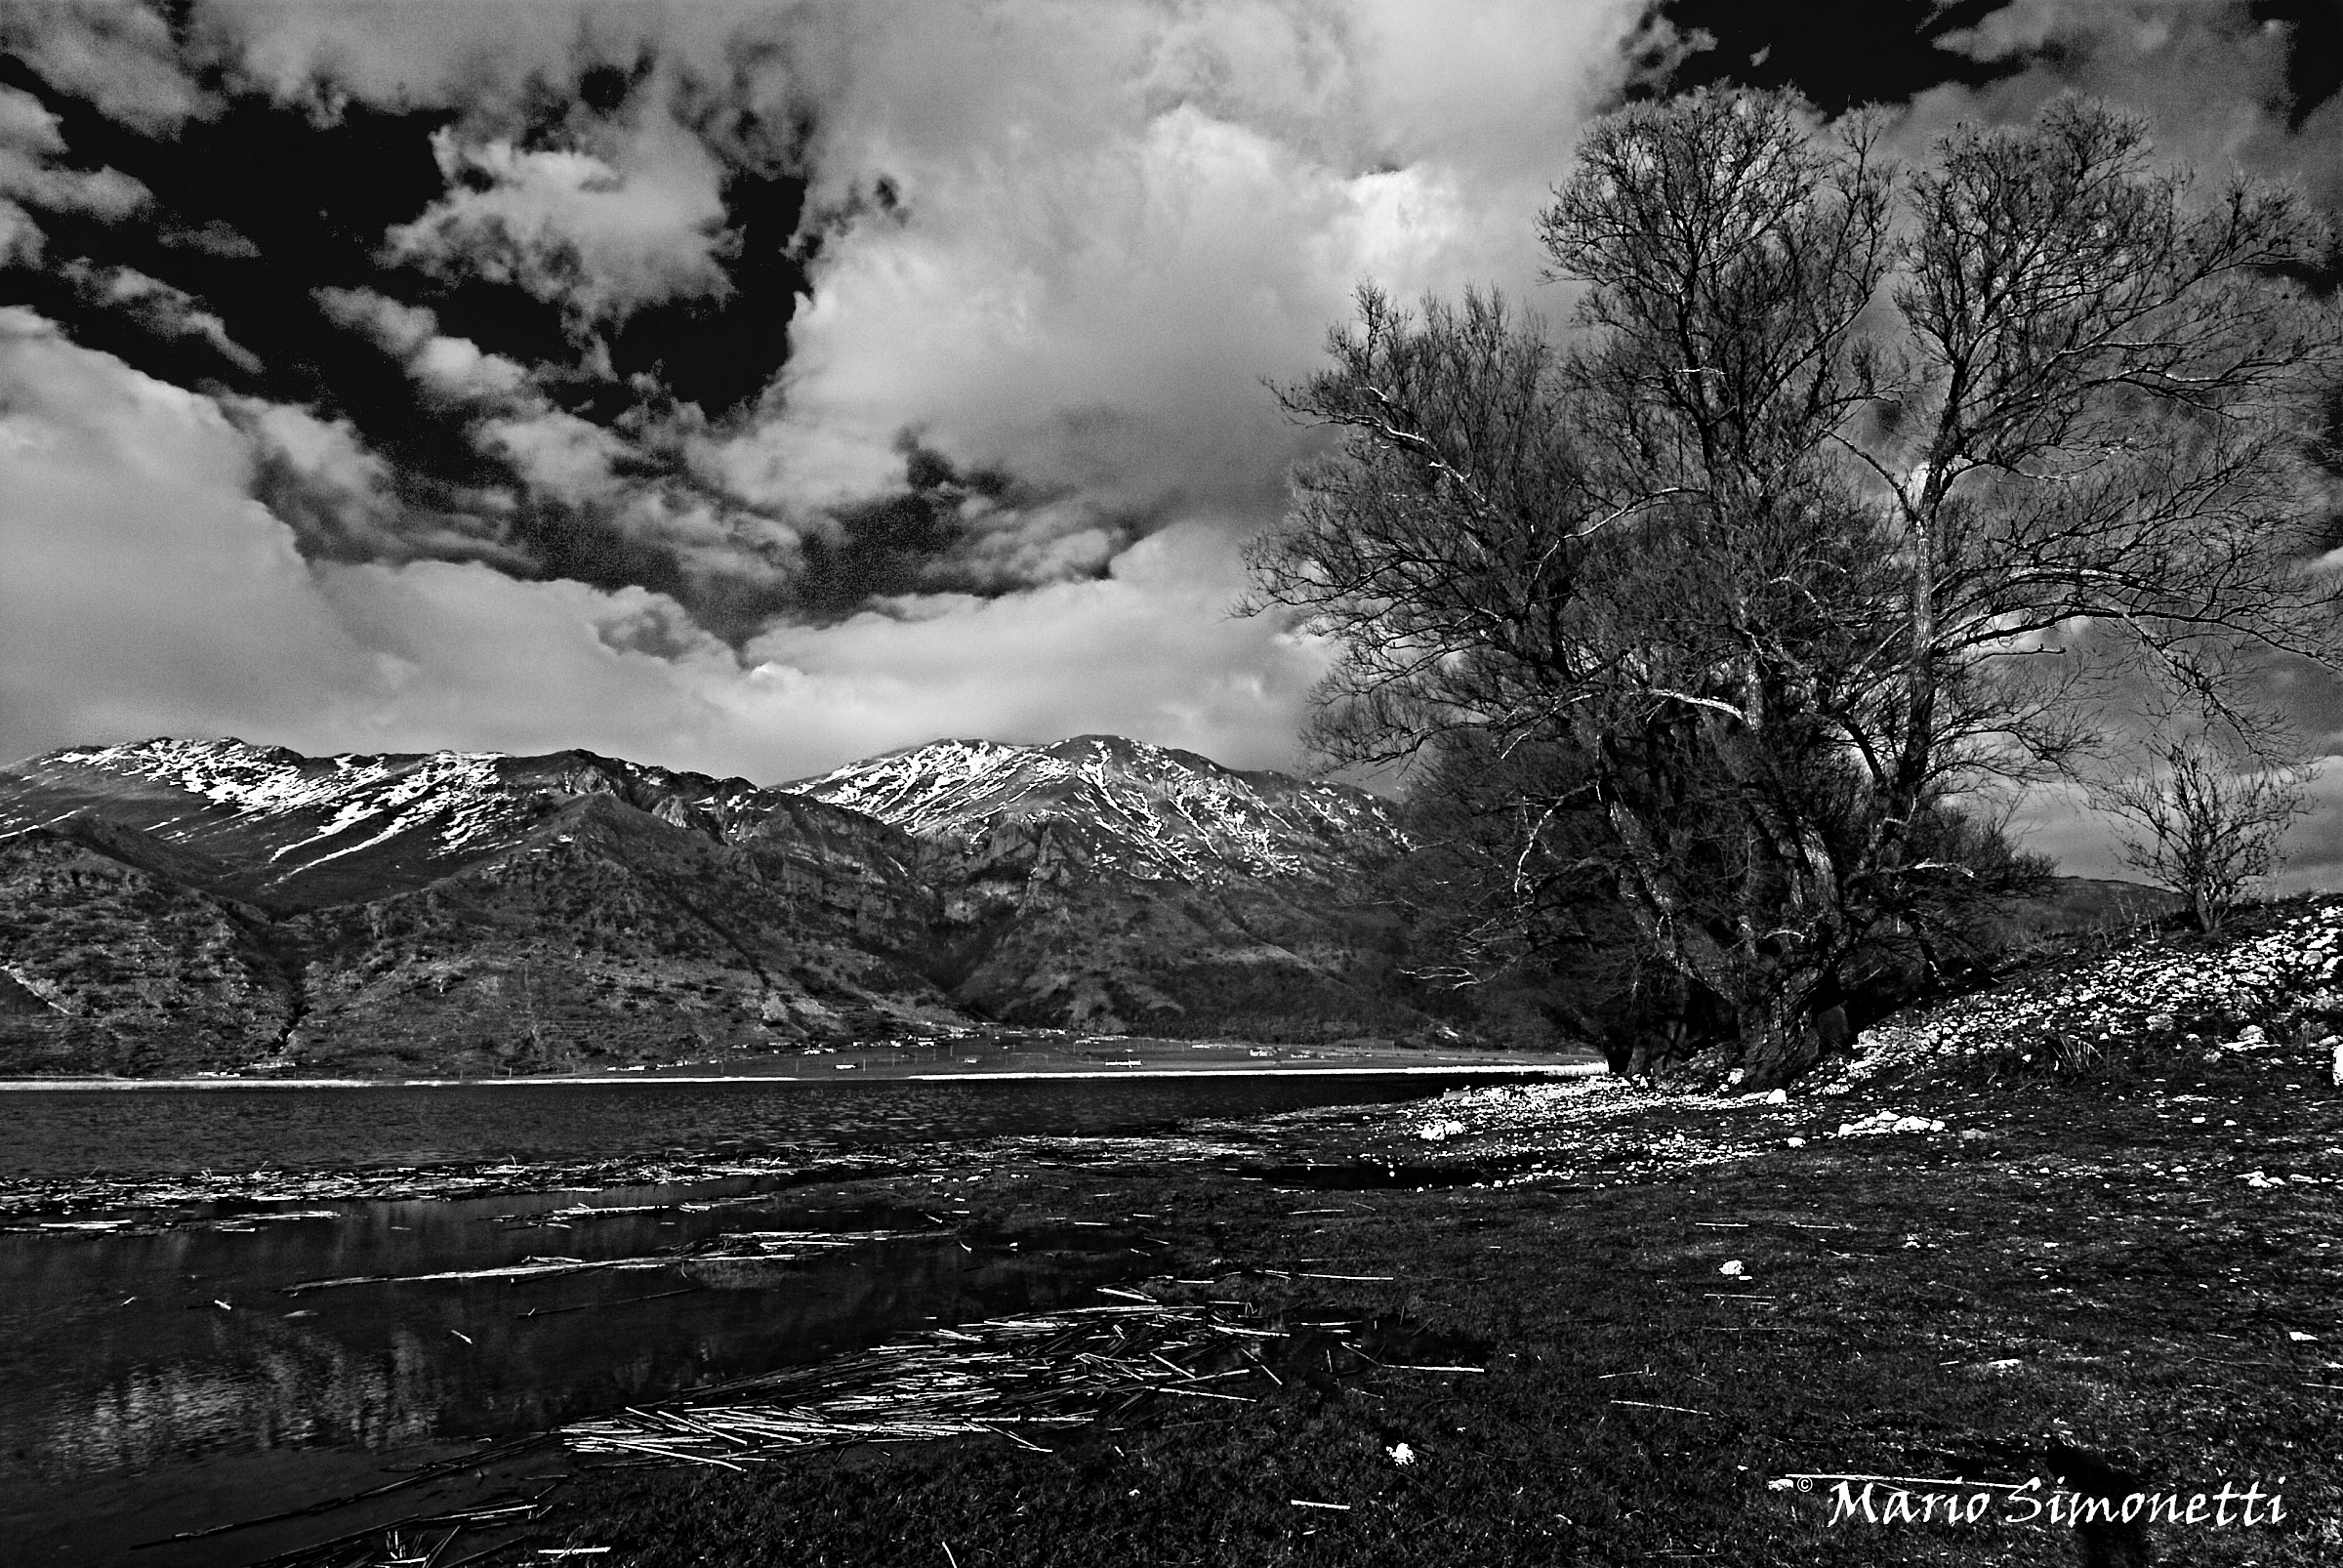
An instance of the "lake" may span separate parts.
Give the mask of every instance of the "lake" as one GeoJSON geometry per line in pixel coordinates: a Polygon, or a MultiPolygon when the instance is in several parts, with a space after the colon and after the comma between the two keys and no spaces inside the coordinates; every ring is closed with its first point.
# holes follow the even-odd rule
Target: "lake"
{"type": "Polygon", "coordinates": [[[1420,1096],[1459,1083],[1501,1081],[1488,1075],[1261,1073],[1256,1074],[1043,1078],[878,1078],[849,1082],[769,1078],[717,1082],[652,1077],[600,1080],[592,1084],[528,1082],[312,1088],[224,1081],[201,1088],[62,1088],[0,1093],[0,1183],[51,1180],[93,1173],[121,1177],[270,1169],[294,1171],[490,1162],[548,1163],[720,1152],[845,1151],[1006,1135],[1087,1135],[1155,1131],[1185,1120],[1252,1116],[1321,1105],[1378,1102],[1420,1096]]]}
{"type": "MultiPolygon", "coordinates": [[[[15,1228],[0,1233],[0,1535],[22,1563],[113,1563],[137,1544],[356,1492],[475,1443],[973,1318],[1097,1300],[1096,1287],[1146,1272],[1143,1236],[1074,1231],[1038,1249],[968,1245],[927,1213],[898,1211],[792,1173],[793,1161],[898,1152],[919,1165],[1002,1137],[1125,1136],[1304,1107],[1406,1099],[1484,1078],[1257,1076],[970,1082],[497,1084],[440,1088],[70,1090],[0,1093],[0,1182],[15,1190],[15,1228]],[[203,1176],[257,1169],[312,1173],[499,1162],[525,1188],[526,1170],[628,1159],[675,1160],[682,1178],[637,1185],[423,1199],[202,1198],[203,1176]],[[46,1206],[37,1193],[94,1173],[174,1194],[150,1210],[46,1206]],[[709,1175],[727,1155],[764,1157],[760,1175],[709,1175]],[[809,1234],[850,1238],[828,1248],[786,1239],[809,1234]],[[739,1256],[719,1265],[691,1255],[713,1249],[739,1256]]],[[[135,1554],[152,1567],[248,1562],[369,1522],[364,1507],[135,1554]]],[[[486,1476],[483,1487],[562,1459],[548,1450],[486,1476]]],[[[374,1505],[386,1520],[414,1511],[413,1493],[374,1505]]]]}

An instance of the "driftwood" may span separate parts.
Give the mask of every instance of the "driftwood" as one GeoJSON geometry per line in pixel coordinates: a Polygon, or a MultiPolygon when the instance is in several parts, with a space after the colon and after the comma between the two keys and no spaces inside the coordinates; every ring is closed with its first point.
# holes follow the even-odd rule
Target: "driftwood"
{"type": "Polygon", "coordinates": [[[907,1239],[933,1239],[935,1231],[871,1231],[843,1232],[759,1231],[724,1233],[690,1251],[677,1250],[593,1260],[561,1256],[530,1256],[515,1263],[425,1273],[348,1276],[305,1281],[279,1287],[282,1294],[297,1295],[327,1289],[371,1285],[549,1277],[601,1271],[637,1271],[683,1267],[687,1274],[696,1263],[781,1264],[793,1262],[807,1255],[870,1244],[907,1239]]]}
{"type": "MultiPolygon", "coordinates": [[[[146,1549],[231,1534],[264,1525],[326,1513],[386,1495],[505,1462],[551,1445],[554,1434],[535,1433],[491,1443],[471,1453],[426,1465],[394,1481],[282,1511],[137,1544],[132,1549],[146,1549]]],[[[321,1550],[382,1531],[378,1529],[302,1548],[305,1552],[321,1550]]],[[[506,1509],[534,1504],[501,1499],[482,1508],[506,1509]]],[[[415,1521],[404,1521],[388,1529],[405,1528],[415,1521]]]]}
{"type": "Polygon", "coordinates": [[[693,1463],[735,1470],[811,1449],[985,1435],[1039,1449],[1029,1434],[1085,1424],[1103,1416],[1130,1416],[1160,1400],[1253,1404],[1296,1378],[1344,1378],[1376,1371],[1478,1373],[1481,1367],[1384,1362],[1365,1348],[1379,1332],[1373,1323],[1348,1322],[1278,1328],[1236,1323],[1211,1305],[1167,1304],[1135,1292],[1107,1287],[1105,1293],[1138,1302],[992,1319],[928,1332],[834,1362],[693,1392],[682,1399],[570,1424],[561,1433],[574,1452],[635,1461],[693,1463]]]}

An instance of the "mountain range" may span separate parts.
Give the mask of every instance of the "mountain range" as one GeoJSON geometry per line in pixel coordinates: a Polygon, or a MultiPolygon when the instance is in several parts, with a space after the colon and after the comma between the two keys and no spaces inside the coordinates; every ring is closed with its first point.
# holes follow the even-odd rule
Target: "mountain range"
{"type": "Polygon", "coordinates": [[[1375,795],[1107,736],[1083,736],[1047,747],[943,740],[776,787],[646,765],[586,753],[306,756],[230,739],[68,748],[0,770],[0,1074],[248,1072],[351,1075],[550,1071],[724,1056],[840,1041],[1015,1026],[1273,1040],[1428,1036],[1445,1031],[1398,971],[1405,928],[1375,892],[1376,870],[1407,848],[1394,807],[1375,795]]]}

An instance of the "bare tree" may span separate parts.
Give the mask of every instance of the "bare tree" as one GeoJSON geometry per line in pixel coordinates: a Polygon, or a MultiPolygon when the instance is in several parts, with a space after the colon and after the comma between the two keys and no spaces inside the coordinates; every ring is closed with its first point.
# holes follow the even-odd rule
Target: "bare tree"
{"type": "Polygon", "coordinates": [[[2175,712],[2160,714],[2140,749],[2140,766],[2097,780],[2091,794],[2127,825],[2120,851],[2124,863],[2159,886],[2183,896],[2199,930],[2211,933],[2282,864],[2282,840],[2292,824],[2310,808],[2308,768],[2298,746],[2285,734],[2253,730],[2218,718],[2209,723],[2186,724],[2175,712]]]}
{"type": "Polygon", "coordinates": [[[1573,329],[1560,341],[1491,295],[1403,311],[1370,286],[1327,371],[1280,394],[1289,413],[1337,430],[1338,450],[1295,475],[1294,509],[1251,557],[1264,600],[1292,607],[1346,650],[1325,688],[1316,740],[1336,762],[1389,761],[1464,744],[1506,757],[1541,748],[1568,765],[1520,771],[1521,866],[1566,845],[1571,874],[1602,878],[1654,956],[1706,998],[1753,1085],[1786,1083],[1815,1059],[1814,1021],[1862,946],[1977,869],[1947,828],[1980,783],[2065,766],[2087,732],[2078,700],[2090,675],[2129,659],[2213,692],[2238,642],[2322,656],[2331,644],[2331,580],[2301,565],[2313,550],[2299,449],[2338,341],[2334,316],[2286,280],[2321,238],[2290,195],[2239,181],[2200,202],[2183,177],[2154,165],[2138,122],[2092,103],[2062,101],[2028,130],[1955,129],[1921,170],[1892,168],[1865,115],[1824,129],[1794,97],[1715,92],[1625,110],[1594,125],[1541,226],[1555,276],[1581,285],[1573,329]],[[1598,837],[1550,832],[1566,814],[1600,823],[1598,837]]]}

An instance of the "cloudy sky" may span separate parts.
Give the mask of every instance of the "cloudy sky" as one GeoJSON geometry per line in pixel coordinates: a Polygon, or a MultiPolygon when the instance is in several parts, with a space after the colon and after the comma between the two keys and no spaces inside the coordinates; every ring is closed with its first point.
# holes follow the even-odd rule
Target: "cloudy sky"
{"type": "Polygon", "coordinates": [[[603,4],[583,0],[188,0],[165,6],[45,3],[0,10],[0,758],[91,740],[230,733],[311,752],[572,747],[772,781],[947,733],[1030,741],[1108,729],[1251,765],[1294,764],[1295,725],[1328,653],[1268,620],[1235,618],[1241,541],[1278,516],[1286,468],[1304,447],[1262,386],[1307,374],[1361,278],[1405,296],[1492,282],[1543,307],[1533,217],[1585,119],[1631,98],[1719,79],[1800,86],[1826,109],[1888,103],[1912,146],[1956,118],[2018,119],[2070,86],[2109,95],[2150,115],[2170,153],[2297,179],[2329,208],[2343,206],[2343,11],[2330,0],[1534,0],[1521,4],[1289,0],[603,4]]]}

